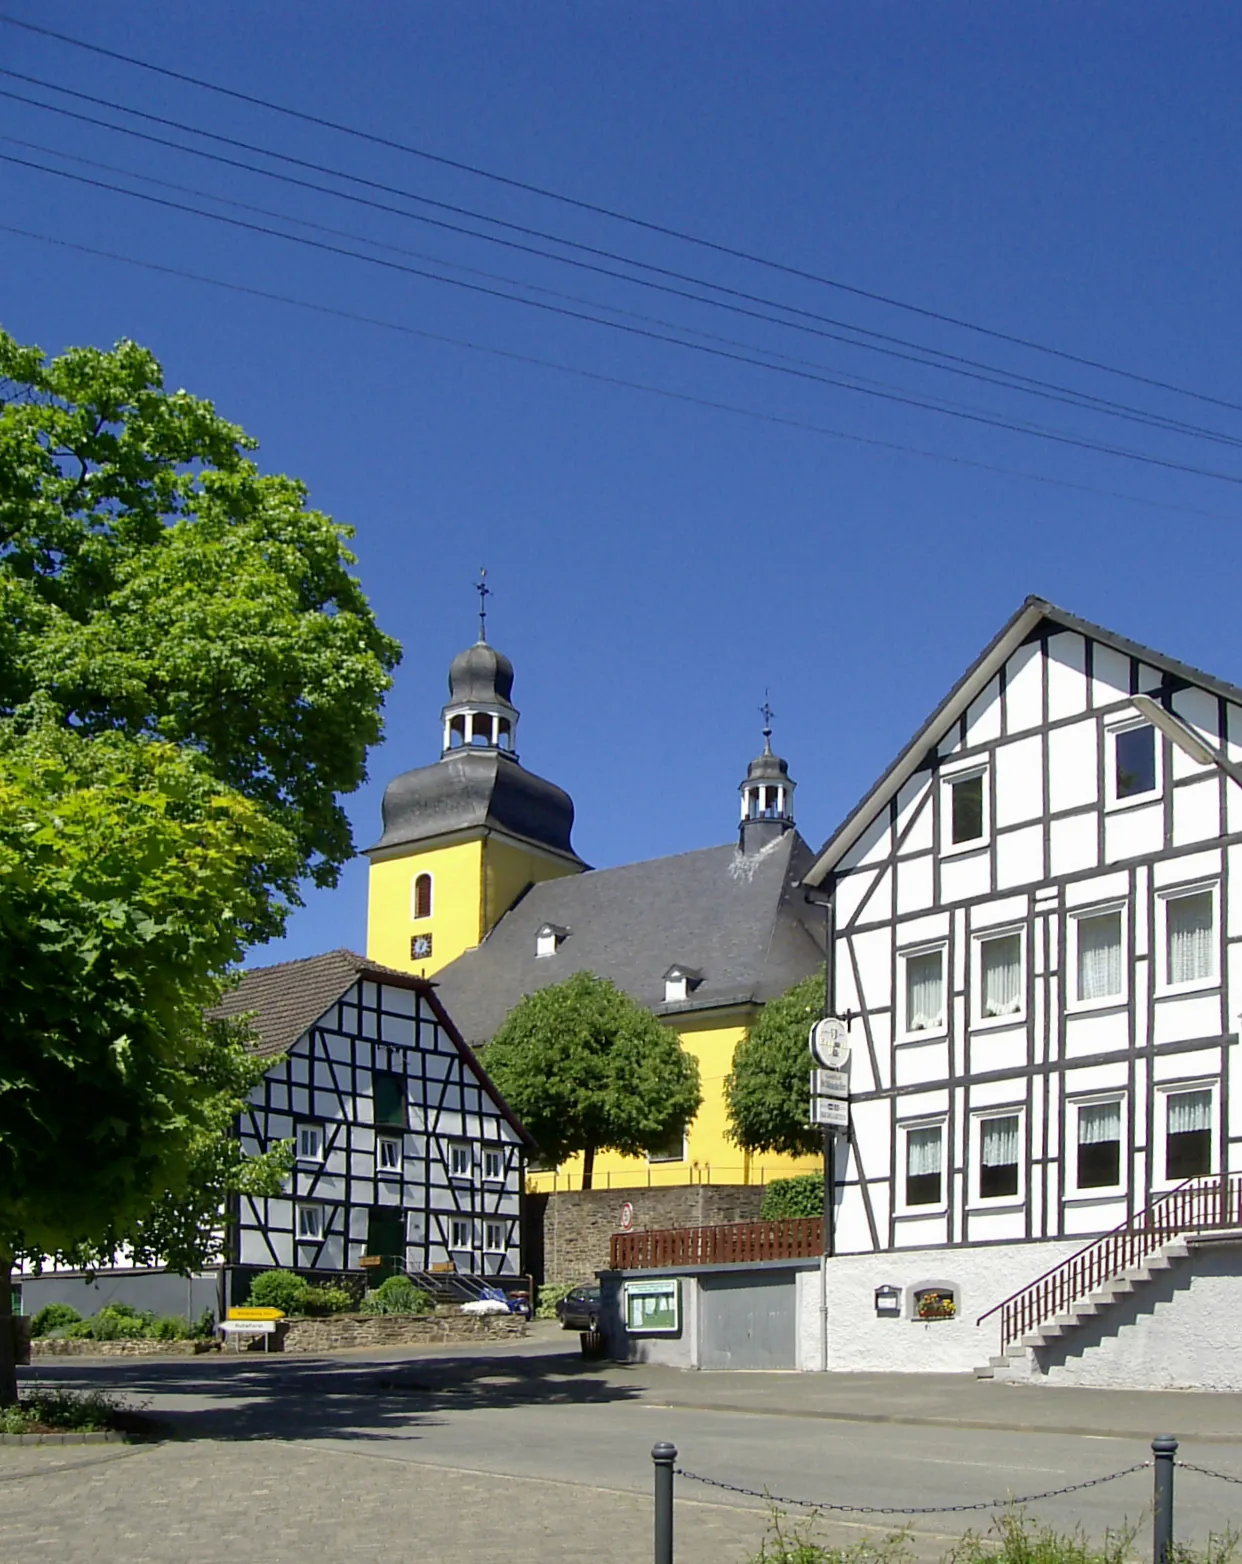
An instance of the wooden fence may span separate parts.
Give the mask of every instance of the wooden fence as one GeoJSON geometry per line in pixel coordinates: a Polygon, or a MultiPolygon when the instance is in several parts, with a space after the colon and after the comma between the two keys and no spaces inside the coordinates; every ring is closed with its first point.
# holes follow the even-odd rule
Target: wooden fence
{"type": "Polygon", "coordinates": [[[712,1226],[628,1232],[612,1234],[610,1263],[613,1269],[631,1269],[753,1263],[777,1260],[813,1258],[823,1254],[823,1223],[820,1218],[736,1223],[712,1226]]]}

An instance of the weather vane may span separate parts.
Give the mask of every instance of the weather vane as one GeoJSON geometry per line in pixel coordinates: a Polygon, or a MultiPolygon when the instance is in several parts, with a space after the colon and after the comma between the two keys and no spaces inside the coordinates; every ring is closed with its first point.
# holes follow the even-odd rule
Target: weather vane
{"type": "Polygon", "coordinates": [[[486,583],[487,572],[485,567],[480,567],[479,580],[475,585],[475,589],[478,593],[480,602],[479,611],[479,641],[486,641],[485,627],[486,615],[486,600],[493,593],[486,583]]]}
{"type": "Polygon", "coordinates": [[[758,711],[764,720],[764,726],[762,730],[765,741],[765,748],[770,748],[770,742],[772,730],[772,720],[775,714],[770,706],[767,690],[765,688],[765,697],[764,702],[758,711]]]}

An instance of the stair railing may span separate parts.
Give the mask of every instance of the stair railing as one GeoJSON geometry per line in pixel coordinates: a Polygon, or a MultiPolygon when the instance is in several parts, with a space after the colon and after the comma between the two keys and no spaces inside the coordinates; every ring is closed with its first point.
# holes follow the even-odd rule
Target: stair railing
{"type": "Polygon", "coordinates": [[[977,1325],[999,1312],[1001,1316],[1001,1352],[1078,1302],[1174,1238],[1190,1233],[1242,1227],[1242,1177],[1221,1176],[1208,1180],[1192,1179],[1163,1195],[1125,1221],[978,1317],[977,1325]]]}

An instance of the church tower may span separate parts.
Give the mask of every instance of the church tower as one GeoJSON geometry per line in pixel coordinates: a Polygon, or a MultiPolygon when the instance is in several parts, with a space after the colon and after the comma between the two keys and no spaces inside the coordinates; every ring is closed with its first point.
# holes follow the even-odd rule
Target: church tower
{"type": "Polygon", "coordinates": [[[515,748],[519,713],[512,703],[513,664],[485,640],[485,615],[480,613],[480,640],[454,658],[449,671],[449,700],[441,712],[441,756],[437,762],[396,776],[387,786],[382,803],[383,835],[366,854],[370,858],[367,957],[389,966],[428,977],[476,945],[533,883],[586,870],[572,846],[573,803],[566,792],[522,767],[515,748]]]}
{"type": "Polygon", "coordinates": [[[741,818],[739,832],[739,850],[746,855],[754,854],[795,827],[792,802],[796,783],[789,777],[787,762],[773,753],[771,743],[773,713],[766,700],[762,708],[764,748],[760,756],[750,762],[745,779],[739,786],[741,801],[741,818]]]}

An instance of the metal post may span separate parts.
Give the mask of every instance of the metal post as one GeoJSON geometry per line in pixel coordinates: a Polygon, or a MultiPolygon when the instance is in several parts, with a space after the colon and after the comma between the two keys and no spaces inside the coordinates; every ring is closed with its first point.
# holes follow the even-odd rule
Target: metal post
{"type": "MultiPolygon", "coordinates": [[[[835,1134],[830,1130],[824,1130],[824,1254],[827,1259],[835,1254],[835,1134]]],[[[831,886],[825,906],[825,1016],[836,1016],[836,958],[835,944],[836,930],[835,879],[831,886]]]]}
{"type": "Polygon", "coordinates": [[[824,1233],[824,1255],[831,1258],[835,1253],[835,1133],[831,1130],[824,1130],[824,1192],[823,1211],[824,1233]]]}
{"type": "Polygon", "coordinates": [[[676,1447],[669,1442],[660,1442],[654,1446],[651,1453],[654,1466],[654,1564],[673,1564],[673,1491],[674,1465],[677,1455],[676,1447]]]}
{"type": "Polygon", "coordinates": [[[1168,1435],[1154,1437],[1151,1443],[1154,1459],[1153,1564],[1168,1564],[1173,1544],[1174,1495],[1174,1473],[1176,1452],[1178,1448],[1178,1439],[1168,1435]]]}

